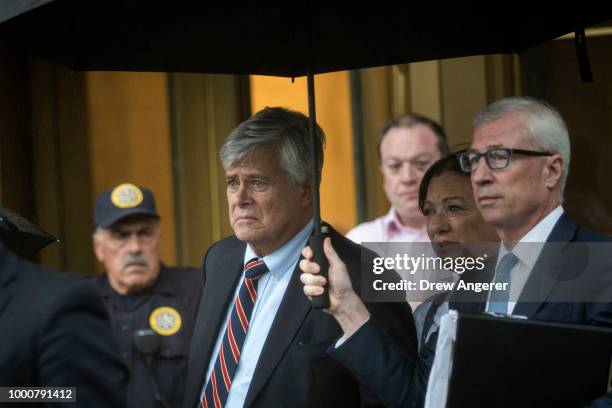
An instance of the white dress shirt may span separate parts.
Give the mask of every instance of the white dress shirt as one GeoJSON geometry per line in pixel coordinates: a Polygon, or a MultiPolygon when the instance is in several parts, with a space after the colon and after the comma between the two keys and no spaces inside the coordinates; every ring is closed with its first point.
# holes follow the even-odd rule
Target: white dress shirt
{"type": "MultiPolygon", "coordinates": [[[[564,212],[563,207],[559,206],[552,211],[529,231],[523,237],[514,247],[511,251],[519,260],[511,270],[510,274],[511,278],[510,291],[507,314],[512,314],[518,299],[533,269],[548,238],[554,227],[564,212]]],[[[509,251],[502,242],[497,256],[496,271],[500,261],[509,251]]],[[[486,309],[488,309],[489,303],[488,299],[486,309]]]]}

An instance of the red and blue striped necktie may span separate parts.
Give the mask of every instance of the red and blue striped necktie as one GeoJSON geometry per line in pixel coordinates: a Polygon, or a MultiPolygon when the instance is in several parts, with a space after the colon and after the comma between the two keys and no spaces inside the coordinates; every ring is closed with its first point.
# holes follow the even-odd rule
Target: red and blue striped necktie
{"type": "Polygon", "coordinates": [[[257,284],[260,277],[269,271],[262,259],[254,258],[245,264],[244,278],[232,310],[214,366],[205,388],[201,401],[201,406],[205,408],[222,408],[225,404],[232,384],[232,380],[239,363],[242,347],[248,331],[250,319],[257,296],[257,284]]]}

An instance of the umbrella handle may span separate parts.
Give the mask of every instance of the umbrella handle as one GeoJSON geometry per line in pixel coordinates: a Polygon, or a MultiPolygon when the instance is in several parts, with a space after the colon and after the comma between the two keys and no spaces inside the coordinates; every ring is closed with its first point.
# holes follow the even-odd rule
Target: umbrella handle
{"type": "MultiPolygon", "coordinates": [[[[311,237],[309,245],[313,251],[313,261],[317,263],[320,267],[319,275],[325,277],[328,281],[328,272],[329,264],[323,250],[323,242],[326,236],[325,234],[316,234],[311,237]]],[[[322,295],[312,297],[312,307],[315,309],[326,309],[330,307],[330,302],[328,288],[329,283],[326,283],[324,287],[324,291],[322,295]]]]}

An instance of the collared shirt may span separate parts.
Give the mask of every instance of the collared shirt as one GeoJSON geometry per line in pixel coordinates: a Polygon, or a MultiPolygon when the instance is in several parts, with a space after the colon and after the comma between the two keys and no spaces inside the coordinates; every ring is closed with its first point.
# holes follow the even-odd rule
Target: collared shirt
{"type": "Polygon", "coordinates": [[[425,227],[418,229],[405,226],[401,223],[393,206],[387,214],[372,221],[360,224],[349,231],[346,235],[346,237],[357,243],[368,242],[430,242],[427,232],[425,227]]]}
{"type": "MultiPolygon", "coordinates": [[[[346,234],[346,237],[359,244],[366,242],[379,243],[392,242],[415,243],[414,247],[406,247],[402,250],[409,254],[420,254],[424,252],[429,255],[435,256],[433,250],[430,246],[424,247],[418,243],[429,243],[430,239],[427,233],[425,226],[421,229],[404,226],[400,221],[395,210],[392,206],[387,214],[372,221],[363,223],[355,227],[346,234]]],[[[406,289],[406,299],[414,311],[421,303],[421,299],[415,299],[414,293],[406,289]]],[[[403,279],[410,280],[414,280],[415,276],[403,270],[397,272],[403,279]]],[[[370,249],[384,257],[386,248],[378,248],[374,246],[366,246],[370,249]]]]}
{"type": "MultiPolygon", "coordinates": [[[[263,347],[296,265],[313,229],[313,222],[311,219],[304,228],[289,241],[279,249],[270,254],[262,257],[270,272],[263,275],[258,281],[257,296],[249,324],[249,328],[242,349],[239,364],[234,375],[225,408],[243,407],[252,378],[263,347]]],[[[237,286],[233,298],[226,313],[225,323],[219,333],[214,348],[215,352],[211,357],[207,371],[206,378],[201,391],[202,395],[214,366],[234,304],[244,277],[244,270],[237,286]]],[[[250,260],[258,256],[248,244],[244,256],[244,266],[250,260]]]]}
{"type": "MultiPolygon", "coordinates": [[[[511,276],[510,293],[508,305],[508,314],[512,314],[518,299],[532,271],[549,236],[557,222],[564,212],[562,206],[558,206],[530,230],[511,250],[518,259],[517,263],[510,271],[511,276]]],[[[502,242],[497,256],[496,271],[502,257],[510,252],[502,242]]],[[[489,305],[489,301],[487,301],[487,309],[489,305]]]]}

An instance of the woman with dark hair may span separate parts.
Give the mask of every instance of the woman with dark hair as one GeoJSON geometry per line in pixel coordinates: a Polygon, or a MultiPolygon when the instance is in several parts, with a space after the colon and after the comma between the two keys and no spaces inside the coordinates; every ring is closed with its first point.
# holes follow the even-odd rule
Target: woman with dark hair
{"type": "MultiPolygon", "coordinates": [[[[496,252],[499,244],[499,238],[493,226],[486,224],[476,206],[470,183],[470,175],[461,170],[457,157],[459,153],[448,156],[434,163],[423,176],[419,190],[419,207],[427,220],[427,233],[431,240],[436,255],[441,258],[455,258],[463,256],[477,257],[485,253],[492,254],[496,252]]],[[[415,309],[414,318],[420,347],[431,332],[437,328],[437,323],[423,334],[423,326],[428,317],[432,304],[439,308],[446,299],[445,294],[438,294],[424,302],[415,309]]],[[[442,315],[448,308],[444,304],[437,314],[442,315]]]]}
{"type": "MultiPolygon", "coordinates": [[[[329,261],[329,291],[331,306],[325,311],[335,317],[345,334],[327,353],[345,366],[388,407],[421,407],[424,403],[428,379],[435,355],[435,343],[437,336],[424,335],[417,362],[410,358],[385,334],[384,328],[371,317],[365,306],[353,289],[344,264],[333,249],[330,239],[326,238],[324,242],[324,251],[329,261]]],[[[424,175],[420,186],[419,205],[427,220],[427,231],[439,258],[453,258],[466,255],[477,256],[482,247],[469,245],[473,242],[499,241],[494,228],[485,224],[476,207],[471,188],[469,176],[461,172],[455,154],[435,162],[424,175]]],[[[319,266],[312,261],[312,251],[307,246],[302,253],[305,258],[299,264],[304,273],[300,276],[307,296],[319,296],[328,280],[318,275],[319,266]]],[[[437,331],[436,318],[447,308],[446,297],[444,293],[434,299],[428,312],[425,327],[428,334],[437,331]]]]}
{"type": "Polygon", "coordinates": [[[444,253],[446,248],[454,244],[470,253],[471,243],[480,242],[498,242],[499,238],[493,226],[485,223],[476,206],[470,183],[470,175],[461,170],[455,153],[434,163],[424,175],[419,190],[419,207],[421,211],[427,218],[427,232],[434,245],[437,254],[440,255],[439,250],[444,253]]]}

